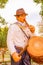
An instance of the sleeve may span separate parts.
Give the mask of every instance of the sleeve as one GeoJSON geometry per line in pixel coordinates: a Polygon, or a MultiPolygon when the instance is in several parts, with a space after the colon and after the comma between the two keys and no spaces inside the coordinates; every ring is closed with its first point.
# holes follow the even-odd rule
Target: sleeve
{"type": "Polygon", "coordinates": [[[14,30],[15,26],[13,25],[11,25],[8,31],[7,38],[7,46],[10,52],[10,54],[14,54],[12,53],[16,52],[16,50],[14,46],[15,46],[13,40],[14,34],[15,28],[14,30]]]}
{"type": "Polygon", "coordinates": [[[33,25],[29,25],[29,33],[30,37],[35,36],[35,27],[33,25]]]}
{"type": "Polygon", "coordinates": [[[31,36],[29,37],[35,36],[35,32],[33,33],[31,32],[29,28],[26,29],[27,36],[31,36]]]}
{"type": "Polygon", "coordinates": [[[30,30],[29,33],[30,37],[35,36],[35,31],[33,34],[30,30]]]}

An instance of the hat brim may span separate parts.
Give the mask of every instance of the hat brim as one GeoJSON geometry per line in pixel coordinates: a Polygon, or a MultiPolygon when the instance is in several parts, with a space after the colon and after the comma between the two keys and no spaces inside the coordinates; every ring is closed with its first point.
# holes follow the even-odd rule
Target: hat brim
{"type": "MultiPolygon", "coordinates": [[[[19,15],[15,15],[13,16],[18,16],[23,14],[17,14],[19,15]]],[[[26,15],[29,15],[27,13],[22,13],[26,15]]]]}

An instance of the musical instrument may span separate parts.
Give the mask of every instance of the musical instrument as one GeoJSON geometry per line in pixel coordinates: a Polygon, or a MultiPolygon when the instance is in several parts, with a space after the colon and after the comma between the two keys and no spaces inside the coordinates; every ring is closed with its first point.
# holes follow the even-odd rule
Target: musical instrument
{"type": "Polygon", "coordinates": [[[36,62],[41,63],[43,63],[43,37],[35,36],[34,36],[31,38],[30,39],[28,43],[27,51],[32,59],[36,62]]]}

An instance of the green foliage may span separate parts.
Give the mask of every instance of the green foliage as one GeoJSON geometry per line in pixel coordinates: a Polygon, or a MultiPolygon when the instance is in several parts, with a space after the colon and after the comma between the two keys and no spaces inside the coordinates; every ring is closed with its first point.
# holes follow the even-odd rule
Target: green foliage
{"type": "Polygon", "coordinates": [[[40,15],[43,16],[43,0],[33,0],[34,2],[38,4],[41,3],[41,8],[40,15]]]}
{"type": "Polygon", "coordinates": [[[0,47],[7,47],[6,41],[7,37],[8,26],[7,28],[7,26],[3,28],[0,28],[0,47]]]}
{"type": "Polygon", "coordinates": [[[39,0],[32,0],[36,3],[40,3],[39,0]]]}
{"type": "Polygon", "coordinates": [[[43,11],[40,11],[40,15],[42,15],[43,17],[43,11]]]}
{"type": "Polygon", "coordinates": [[[1,40],[2,42],[2,36],[1,27],[0,29],[0,47],[2,43],[1,40]]]}
{"type": "Polygon", "coordinates": [[[40,1],[43,3],[43,0],[40,1]]]}
{"type": "Polygon", "coordinates": [[[0,23],[2,23],[2,25],[6,25],[5,24],[7,25],[3,28],[2,29],[0,25],[0,47],[6,47],[7,46],[6,41],[8,28],[7,24],[5,20],[5,19],[0,16],[0,23]]]}
{"type": "Polygon", "coordinates": [[[42,15],[43,17],[43,5],[42,3],[41,8],[40,15],[42,15]]]}
{"type": "Polygon", "coordinates": [[[43,0],[32,0],[36,3],[43,3],[43,0]]]}
{"type": "Polygon", "coordinates": [[[7,24],[5,20],[5,19],[0,16],[0,23],[4,24],[2,25],[7,24]]]}
{"type": "Polygon", "coordinates": [[[8,0],[0,0],[0,8],[4,8],[6,3],[7,3],[8,0]]]}

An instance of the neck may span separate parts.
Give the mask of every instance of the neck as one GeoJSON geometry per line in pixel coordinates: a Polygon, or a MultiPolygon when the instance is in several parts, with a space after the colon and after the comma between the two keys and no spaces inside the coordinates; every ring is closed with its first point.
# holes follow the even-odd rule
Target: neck
{"type": "Polygon", "coordinates": [[[25,19],[24,18],[24,22],[20,22],[19,20],[19,24],[20,23],[28,27],[29,27],[29,25],[25,19]]]}

